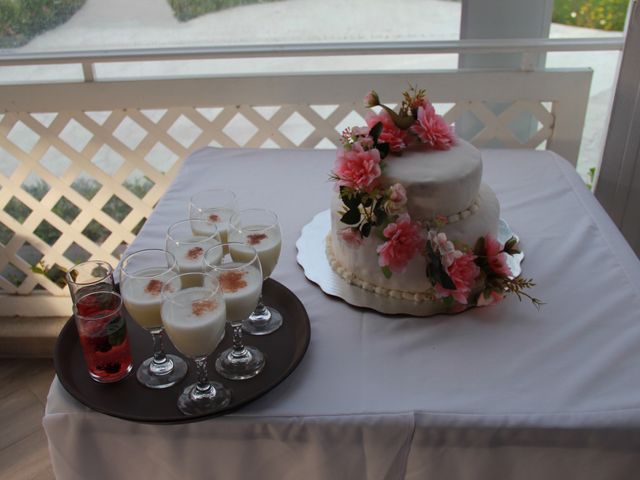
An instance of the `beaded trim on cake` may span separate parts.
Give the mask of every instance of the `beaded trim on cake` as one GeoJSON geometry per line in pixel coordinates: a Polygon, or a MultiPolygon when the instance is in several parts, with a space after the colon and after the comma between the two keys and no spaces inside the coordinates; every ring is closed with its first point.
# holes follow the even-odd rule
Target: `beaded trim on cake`
{"type": "MultiPolygon", "coordinates": [[[[467,218],[479,210],[478,200],[475,200],[470,207],[457,213],[447,216],[436,216],[436,223],[438,219],[443,219],[445,224],[452,224],[467,218]]],[[[421,222],[428,225],[434,223],[434,219],[422,219],[421,222]]]]}
{"type": "Polygon", "coordinates": [[[333,253],[331,234],[328,234],[326,238],[326,255],[332,270],[343,279],[349,283],[364,290],[380,296],[404,300],[412,301],[416,303],[428,302],[432,302],[436,300],[434,295],[431,291],[423,292],[412,292],[395,289],[390,289],[383,287],[362,279],[357,276],[352,272],[343,267],[335,257],[333,253]]]}

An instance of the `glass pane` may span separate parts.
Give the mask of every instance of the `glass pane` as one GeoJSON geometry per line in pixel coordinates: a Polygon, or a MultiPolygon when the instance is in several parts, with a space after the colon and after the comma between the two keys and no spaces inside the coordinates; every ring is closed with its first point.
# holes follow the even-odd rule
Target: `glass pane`
{"type": "MultiPolygon", "coordinates": [[[[546,68],[591,68],[593,72],[589,101],[583,133],[583,137],[577,170],[588,184],[592,183],[595,171],[599,166],[608,125],[609,111],[614,93],[620,55],[620,51],[594,51],[590,52],[553,52],[547,54],[546,68]]],[[[623,32],[630,0],[554,0],[553,15],[549,38],[623,38],[623,32]]]]}
{"type": "Polygon", "coordinates": [[[459,38],[460,6],[459,1],[382,0],[333,2],[281,0],[13,0],[0,2],[0,48],[19,48],[31,51],[65,51],[181,46],[208,46],[251,44],[383,41],[403,40],[454,39],[459,38]],[[415,18],[428,18],[427,28],[417,28],[415,18]]]}
{"type": "MultiPolygon", "coordinates": [[[[280,44],[350,43],[454,40],[459,39],[463,1],[459,0],[381,0],[329,2],[305,0],[13,0],[0,2],[0,53],[26,53],[149,48],[238,46],[280,44]]],[[[455,54],[419,55],[358,55],[335,57],[316,57],[238,58],[162,61],[105,62],[93,64],[96,77],[101,80],[154,78],[180,75],[197,76],[274,72],[400,70],[456,69],[459,57],[455,54]]],[[[594,73],[578,171],[587,179],[590,170],[597,166],[601,153],[617,67],[619,51],[607,51],[550,53],[546,55],[546,68],[592,68],[594,73]]],[[[630,0],[554,0],[550,38],[621,38],[630,0]]],[[[81,66],[76,65],[34,65],[0,67],[0,83],[31,83],[35,77],[40,83],[82,80],[81,66]]],[[[144,158],[166,172],[176,159],[159,143],[144,158]]],[[[9,138],[28,153],[37,139],[28,132],[18,132],[23,125],[18,122],[9,138]]],[[[196,127],[178,125],[170,133],[187,149],[198,133],[196,127]]],[[[96,165],[117,170],[118,158],[104,148],[96,154],[96,165]]],[[[473,5],[500,10],[501,0],[465,0],[468,12],[473,5]]],[[[512,26],[522,22],[492,22],[491,34],[499,37],[512,26]]],[[[75,135],[75,129],[70,138],[81,143],[73,148],[82,149],[89,139],[75,135]]],[[[127,135],[127,141],[136,142],[135,136],[127,135]]],[[[495,18],[502,18],[501,11],[495,11],[495,18]]]]}

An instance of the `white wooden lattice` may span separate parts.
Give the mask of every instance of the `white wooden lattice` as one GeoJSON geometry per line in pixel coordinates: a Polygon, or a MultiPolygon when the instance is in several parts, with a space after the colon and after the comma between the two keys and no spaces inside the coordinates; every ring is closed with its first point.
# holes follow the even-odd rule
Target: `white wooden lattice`
{"type": "Polygon", "coordinates": [[[362,124],[366,111],[360,100],[371,87],[377,90],[385,102],[392,103],[409,84],[424,86],[432,102],[448,106],[442,113],[450,124],[471,113],[483,126],[471,140],[475,145],[535,148],[544,145],[576,163],[591,75],[589,71],[541,72],[474,72],[331,74],[284,75],[275,77],[216,78],[12,86],[0,87],[0,166],[6,175],[1,177],[0,204],[0,286],[5,315],[67,315],[71,311],[66,289],[40,273],[33,273],[34,266],[45,265],[54,272],[88,258],[101,258],[116,264],[123,247],[134,239],[135,232],[153,208],[189,151],[205,146],[270,148],[332,148],[338,145],[338,133],[347,126],[362,124]],[[521,141],[510,126],[525,114],[534,116],[538,127],[530,137],[521,141]],[[493,101],[509,104],[497,115],[488,107],[493,101]],[[81,186],[94,185],[91,198],[81,186]],[[128,212],[123,218],[114,218],[113,211],[128,212]],[[47,185],[34,197],[34,185],[47,185]],[[31,213],[16,217],[15,212],[26,209],[31,213]],[[71,212],[61,219],[61,209],[71,212]],[[136,195],[131,185],[140,187],[136,195]]]}

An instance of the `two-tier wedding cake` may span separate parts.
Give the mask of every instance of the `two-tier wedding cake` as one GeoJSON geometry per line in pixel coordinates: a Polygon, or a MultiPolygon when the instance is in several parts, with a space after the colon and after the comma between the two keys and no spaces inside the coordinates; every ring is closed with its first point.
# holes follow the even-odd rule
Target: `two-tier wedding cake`
{"type": "Polygon", "coordinates": [[[529,297],[523,290],[533,285],[529,279],[513,278],[506,257],[517,253],[515,237],[500,244],[497,239],[500,205],[493,190],[482,182],[482,159],[480,151],[462,139],[456,138],[451,128],[435,110],[423,91],[412,88],[404,93],[402,102],[397,112],[381,104],[376,93],[372,92],[364,99],[368,107],[377,108],[367,116],[367,126],[347,129],[343,132],[332,175],[337,187],[331,202],[331,232],[327,239],[327,256],[333,270],[346,281],[375,295],[424,304],[426,312],[448,311],[471,305],[489,305],[501,300],[508,291],[529,297]]]}

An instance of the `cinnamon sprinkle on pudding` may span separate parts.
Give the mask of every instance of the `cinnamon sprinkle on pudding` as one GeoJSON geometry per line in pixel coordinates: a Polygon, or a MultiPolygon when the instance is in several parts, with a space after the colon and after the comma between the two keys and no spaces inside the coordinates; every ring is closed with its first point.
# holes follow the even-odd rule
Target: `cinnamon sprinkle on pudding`
{"type": "MultiPolygon", "coordinates": [[[[162,281],[155,279],[149,281],[144,290],[147,293],[153,296],[157,296],[160,294],[164,284],[162,281]]],[[[167,289],[169,291],[173,291],[172,287],[168,286],[167,289]]]]}
{"type": "Polygon", "coordinates": [[[222,288],[223,292],[228,293],[234,293],[244,288],[248,285],[244,277],[246,272],[230,271],[232,272],[224,272],[219,275],[219,281],[222,288]]]}
{"type": "Polygon", "coordinates": [[[213,214],[209,215],[208,219],[213,222],[218,222],[220,220],[220,216],[216,214],[213,214]]]}
{"type": "Polygon", "coordinates": [[[197,316],[201,316],[207,312],[210,312],[216,309],[218,305],[214,300],[199,300],[192,303],[192,313],[197,316]]]}
{"type": "Polygon", "coordinates": [[[200,257],[201,257],[205,250],[201,247],[197,246],[198,247],[194,247],[187,251],[186,256],[189,260],[196,260],[200,257]]]}
{"type": "Polygon", "coordinates": [[[251,245],[255,245],[259,244],[263,240],[267,238],[267,235],[263,233],[259,233],[261,234],[251,234],[247,236],[248,243],[251,245]]]}

